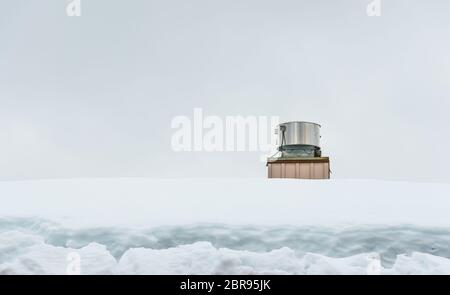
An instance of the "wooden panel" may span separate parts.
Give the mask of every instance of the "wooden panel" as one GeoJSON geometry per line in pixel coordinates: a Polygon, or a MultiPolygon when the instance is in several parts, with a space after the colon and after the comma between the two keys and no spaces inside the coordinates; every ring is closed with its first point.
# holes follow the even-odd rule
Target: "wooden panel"
{"type": "Polygon", "coordinates": [[[299,163],[300,167],[300,173],[299,178],[304,179],[309,179],[311,178],[310,169],[310,164],[308,163],[299,163]]]}
{"type": "Polygon", "coordinates": [[[280,178],[282,177],[281,164],[272,164],[270,165],[271,167],[271,177],[274,178],[280,178]]]}
{"type": "Polygon", "coordinates": [[[314,179],[318,179],[322,178],[322,170],[323,170],[321,165],[317,164],[312,167],[312,174],[314,179]]]}
{"type": "Polygon", "coordinates": [[[294,162],[276,162],[268,163],[268,178],[288,178],[311,179],[330,179],[329,167],[329,163],[321,162],[304,162],[300,161],[294,162]]]}
{"type": "Polygon", "coordinates": [[[296,170],[295,168],[296,164],[294,163],[286,163],[285,166],[285,178],[296,178],[296,170]]]}

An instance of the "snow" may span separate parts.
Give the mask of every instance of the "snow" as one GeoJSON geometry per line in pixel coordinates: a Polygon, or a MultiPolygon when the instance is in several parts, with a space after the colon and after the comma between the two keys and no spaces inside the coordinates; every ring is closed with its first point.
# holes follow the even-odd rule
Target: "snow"
{"type": "Polygon", "coordinates": [[[293,250],[286,247],[262,253],[221,248],[215,248],[210,242],[198,242],[193,244],[158,250],[154,249],[138,248],[129,249],[118,261],[108,252],[105,246],[93,243],[79,249],[73,249],[41,244],[30,246],[20,255],[8,262],[0,264],[0,274],[66,274],[68,265],[67,260],[69,254],[74,252],[80,254],[81,268],[81,274],[192,274],[295,274],[355,274],[359,275],[368,274],[450,274],[450,259],[423,253],[414,253],[410,256],[402,255],[398,256],[394,265],[390,268],[383,267],[379,262],[379,257],[377,253],[363,253],[343,258],[335,258],[309,253],[301,257],[297,256],[293,250]]]}
{"type": "Polygon", "coordinates": [[[241,180],[191,179],[163,180],[159,179],[85,179],[0,182],[0,196],[2,203],[0,210],[0,216],[39,216],[67,222],[73,220],[75,225],[88,224],[139,224],[152,225],[189,224],[203,222],[212,222],[228,224],[264,224],[268,225],[281,224],[365,224],[407,224],[441,226],[450,226],[449,208],[450,184],[438,183],[417,183],[359,180],[330,180],[326,181],[245,179],[241,180]]]}
{"type": "Polygon", "coordinates": [[[327,181],[232,179],[133,179],[78,179],[0,182],[0,274],[67,274],[71,254],[79,255],[81,274],[450,274],[450,183],[418,183],[360,180],[331,180],[327,181]]]}

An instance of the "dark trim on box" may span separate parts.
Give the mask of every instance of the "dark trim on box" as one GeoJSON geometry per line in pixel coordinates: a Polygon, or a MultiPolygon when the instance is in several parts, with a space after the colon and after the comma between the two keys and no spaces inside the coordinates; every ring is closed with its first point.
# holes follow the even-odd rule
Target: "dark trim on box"
{"type": "Polygon", "coordinates": [[[330,163],[329,158],[330,157],[317,157],[315,158],[284,158],[268,159],[267,162],[266,166],[268,166],[268,164],[281,163],[330,163]]]}

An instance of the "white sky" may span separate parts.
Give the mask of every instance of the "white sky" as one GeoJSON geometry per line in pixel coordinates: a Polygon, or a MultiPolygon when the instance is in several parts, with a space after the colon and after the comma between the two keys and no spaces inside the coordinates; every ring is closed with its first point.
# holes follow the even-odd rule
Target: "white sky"
{"type": "Polygon", "coordinates": [[[382,0],[382,17],[368,17],[365,9],[370,0],[276,0],[194,0],[134,1],[82,0],[82,17],[66,17],[65,8],[68,1],[52,0],[0,0],[0,180],[30,178],[143,176],[162,177],[266,177],[266,167],[259,159],[259,153],[174,153],[171,148],[171,119],[178,115],[193,116],[193,107],[201,107],[206,115],[279,115],[282,121],[304,120],[322,123],[323,154],[330,156],[334,178],[366,178],[423,181],[450,181],[450,0],[382,0]]]}

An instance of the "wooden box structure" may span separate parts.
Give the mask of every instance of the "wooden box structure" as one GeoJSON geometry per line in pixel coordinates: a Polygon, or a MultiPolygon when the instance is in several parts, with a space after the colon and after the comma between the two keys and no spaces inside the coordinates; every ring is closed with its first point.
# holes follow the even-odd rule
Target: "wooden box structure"
{"type": "Polygon", "coordinates": [[[330,162],[328,157],[312,157],[310,158],[269,158],[267,162],[268,172],[268,178],[283,178],[306,179],[330,179],[330,162]]]}

